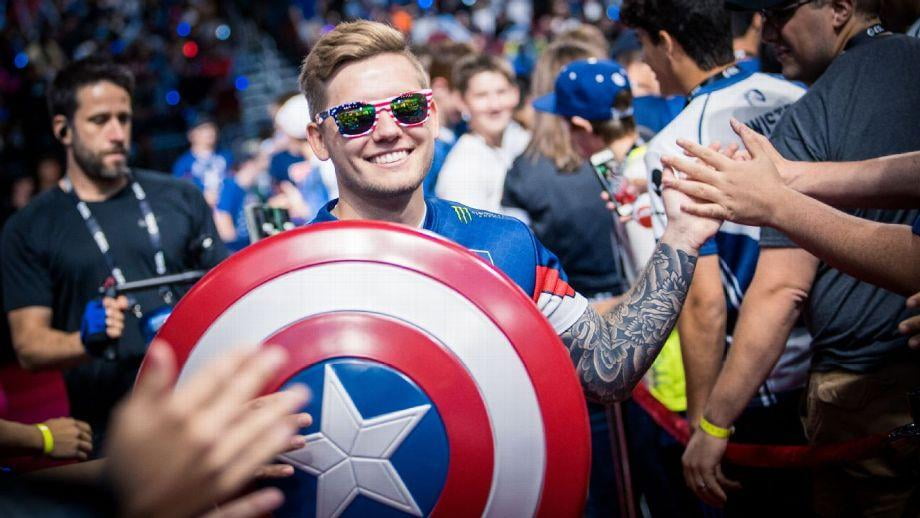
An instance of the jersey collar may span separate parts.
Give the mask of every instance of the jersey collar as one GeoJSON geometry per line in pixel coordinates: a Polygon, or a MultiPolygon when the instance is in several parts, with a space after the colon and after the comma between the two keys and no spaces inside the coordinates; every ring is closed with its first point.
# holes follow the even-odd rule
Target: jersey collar
{"type": "MultiPolygon", "coordinates": [[[[337,217],[332,214],[332,211],[338,203],[338,199],[336,198],[325,204],[318,212],[311,224],[314,223],[330,222],[339,221],[337,217]]],[[[433,224],[433,211],[427,198],[425,201],[425,212],[422,221],[421,229],[430,230],[433,224]]]]}
{"type": "Polygon", "coordinates": [[[696,97],[726,88],[745,79],[755,72],[752,70],[745,70],[735,65],[733,65],[720,72],[708,78],[689,92],[687,99],[688,104],[696,97]]]}

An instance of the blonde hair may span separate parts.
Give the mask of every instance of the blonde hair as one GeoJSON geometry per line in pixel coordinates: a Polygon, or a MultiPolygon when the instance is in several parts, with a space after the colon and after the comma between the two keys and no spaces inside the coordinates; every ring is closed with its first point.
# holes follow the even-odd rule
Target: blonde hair
{"type": "MultiPolygon", "coordinates": [[[[569,126],[563,118],[556,115],[537,111],[535,115],[531,140],[523,155],[534,163],[541,155],[551,159],[558,170],[566,172],[574,172],[585,161],[571,143],[569,126]]],[[[594,57],[598,58],[602,57],[601,50],[589,44],[569,40],[554,42],[546,48],[538,59],[531,82],[531,96],[538,97],[554,91],[556,77],[564,66],[573,61],[594,57]]]]}
{"type": "Polygon", "coordinates": [[[424,68],[418,59],[411,51],[403,34],[389,25],[365,20],[360,21],[341,23],[334,29],[320,38],[303,61],[299,79],[301,90],[306,97],[311,111],[311,120],[320,112],[326,108],[326,83],[341,67],[354,62],[389,53],[400,54],[407,58],[417,70],[421,88],[429,88],[429,78],[424,68]]]}

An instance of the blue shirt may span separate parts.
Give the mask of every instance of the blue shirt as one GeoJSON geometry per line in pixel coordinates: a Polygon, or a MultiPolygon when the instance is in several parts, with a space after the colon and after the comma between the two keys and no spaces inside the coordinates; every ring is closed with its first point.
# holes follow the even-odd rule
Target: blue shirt
{"type": "MultiPolygon", "coordinates": [[[[587,300],[571,288],[557,257],[544,247],[525,224],[516,219],[436,198],[427,198],[425,219],[422,228],[440,235],[465,247],[508,276],[532,299],[557,332],[561,333],[567,329],[583,314],[587,307],[587,300]]],[[[313,223],[337,221],[331,212],[338,200],[332,200],[321,209],[313,223]]]]}
{"type": "Polygon", "coordinates": [[[653,135],[657,133],[671,122],[681,111],[685,105],[686,101],[683,96],[679,96],[665,97],[648,95],[635,98],[633,102],[634,116],[635,121],[638,126],[645,128],[653,135]]]}
{"type": "Polygon", "coordinates": [[[228,249],[235,251],[242,249],[250,243],[248,227],[246,223],[244,208],[246,204],[259,201],[259,198],[253,193],[248,191],[239,185],[234,178],[228,177],[223,181],[216,208],[219,210],[227,213],[232,217],[236,232],[236,238],[234,241],[225,243],[228,249]]]}
{"type": "Polygon", "coordinates": [[[221,183],[226,176],[232,164],[232,157],[227,151],[219,151],[206,155],[195,155],[189,150],[180,156],[174,164],[172,172],[174,177],[190,180],[202,191],[216,191],[220,189],[221,183]]]}
{"type": "Polygon", "coordinates": [[[912,230],[914,234],[920,236],[920,216],[918,216],[915,220],[913,224],[912,230]]]}
{"type": "Polygon", "coordinates": [[[440,171],[446,159],[456,140],[451,141],[438,137],[434,142],[434,149],[432,163],[430,168],[423,182],[423,189],[426,197],[435,196],[435,189],[440,171]]]}

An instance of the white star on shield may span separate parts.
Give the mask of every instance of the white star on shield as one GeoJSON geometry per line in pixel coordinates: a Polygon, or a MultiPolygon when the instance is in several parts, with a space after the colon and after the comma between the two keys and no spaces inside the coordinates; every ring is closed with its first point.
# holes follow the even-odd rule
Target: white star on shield
{"type": "Polygon", "coordinates": [[[339,516],[359,494],[412,515],[421,516],[421,511],[402,479],[393,466],[389,459],[428,411],[431,405],[421,405],[367,419],[363,418],[331,366],[327,364],[324,369],[324,382],[320,432],[307,435],[305,447],[282,456],[292,465],[318,477],[317,492],[316,517],[323,518],[339,516]]]}

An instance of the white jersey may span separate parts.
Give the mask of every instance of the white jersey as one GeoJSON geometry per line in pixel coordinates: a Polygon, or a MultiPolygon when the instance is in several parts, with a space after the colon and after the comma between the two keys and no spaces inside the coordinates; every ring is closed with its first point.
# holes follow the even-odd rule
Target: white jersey
{"type": "MultiPolygon", "coordinates": [[[[732,143],[743,144],[728,123],[733,118],[768,136],[779,121],[784,111],[806,93],[803,87],[778,77],[735,67],[731,67],[691,92],[687,106],[679,115],[650,141],[643,162],[634,166],[645,170],[626,172],[634,176],[643,173],[648,179],[653,212],[653,227],[656,238],[660,238],[667,223],[663,202],[654,181],[660,180],[662,156],[683,156],[683,151],[676,143],[677,139],[689,140],[705,146],[717,141],[724,147],[732,143]]],[[[719,254],[720,271],[728,310],[728,342],[736,320],[743,296],[753,276],[759,252],[760,228],[725,222],[716,236],[701,248],[700,256],[719,254]]],[[[794,329],[788,341],[786,350],[753,404],[769,405],[774,402],[773,393],[786,391],[801,387],[807,375],[810,338],[804,330],[794,329]]]]}
{"type": "Polygon", "coordinates": [[[476,208],[496,213],[500,212],[505,177],[515,158],[523,152],[530,140],[530,133],[513,121],[503,134],[501,147],[495,148],[487,144],[482,137],[469,132],[461,136],[448,154],[440,171],[435,189],[437,197],[454,201],[476,208]]]}
{"type": "MultiPolygon", "coordinates": [[[[660,160],[662,156],[684,156],[683,150],[675,143],[677,139],[690,140],[705,146],[718,140],[723,147],[732,143],[743,144],[731,128],[729,122],[732,117],[768,136],[779,120],[786,108],[800,98],[806,92],[801,86],[778,77],[758,72],[745,72],[733,67],[692,93],[685,109],[650,141],[643,164],[636,164],[645,169],[643,176],[648,178],[653,210],[653,227],[657,239],[663,234],[666,223],[663,204],[652,183],[654,170],[663,170],[660,160]]],[[[636,175],[634,171],[626,174],[636,175]]]]}

